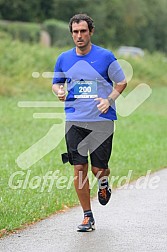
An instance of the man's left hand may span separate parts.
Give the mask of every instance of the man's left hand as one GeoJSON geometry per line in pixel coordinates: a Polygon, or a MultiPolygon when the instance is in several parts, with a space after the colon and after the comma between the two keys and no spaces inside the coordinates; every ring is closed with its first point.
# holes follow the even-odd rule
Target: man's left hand
{"type": "Polygon", "coordinates": [[[102,113],[107,113],[108,110],[110,106],[108,99],[98,98],[93,99],[96,101],[97,101],[101,102],[97,105],[97,107],[102,113]]]}

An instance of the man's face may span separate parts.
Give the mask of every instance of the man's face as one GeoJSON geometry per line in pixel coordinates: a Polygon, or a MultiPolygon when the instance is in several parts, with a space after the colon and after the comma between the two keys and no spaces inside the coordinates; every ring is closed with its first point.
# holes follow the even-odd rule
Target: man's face
{"type": "Polygon", "coordinates": [[[91,39],[91,35],[94,33],[89,31],[88,25],[86,21],[81,21],[78,23],[72,23],[72,34],[73,40],[76,46],[81,49],[87,47],[87,45],[90,43],[91,39]]]}

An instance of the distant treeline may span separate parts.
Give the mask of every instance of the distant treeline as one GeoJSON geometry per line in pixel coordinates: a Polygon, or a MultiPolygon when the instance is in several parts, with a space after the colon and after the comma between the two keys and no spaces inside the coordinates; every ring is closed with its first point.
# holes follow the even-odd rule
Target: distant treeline
{"type": "Polygon", "coordinates": [[[120,45],[126,45],[137,46],[148,49],[150,51],[158,50],[167,53],[167,31],[166,27],[167,21],[167,0],[123,0],[79,0],[81,1],[75,0],[37,0],[35,1],[31,0],[27,1],[17,0],[14,1],[10,0],[0,0],[0,19],[15,21],[23,21],[41,23],[48,19],[55,19],[67,22],[69,21],[70,17],[77,13],[86,13],[94,19],[95,23],[96,34],[94,37],[93,42],[103,45],[116,47],[120,45]]]}

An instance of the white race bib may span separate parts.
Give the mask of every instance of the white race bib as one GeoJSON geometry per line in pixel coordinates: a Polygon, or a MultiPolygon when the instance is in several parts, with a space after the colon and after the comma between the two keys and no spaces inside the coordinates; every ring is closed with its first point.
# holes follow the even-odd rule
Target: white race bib
{"type": "Polygon", "coordinates": [[[76,81],[73,83],[74,87],[74,98],[94,98],[98,97],[97,92],[97,81],[83,80],[85,81],[76,81]]]}

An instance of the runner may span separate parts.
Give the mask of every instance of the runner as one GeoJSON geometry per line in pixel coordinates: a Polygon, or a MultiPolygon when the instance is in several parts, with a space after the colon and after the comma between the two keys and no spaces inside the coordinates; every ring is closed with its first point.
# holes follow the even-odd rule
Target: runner
{"type": "Polygon", "coordinates": [[[91,231],[95,229],[95,222],[91,207],[89,181],[87,176],[88,170],[88,155],[89,153],[91,164],[91,170],[98,180],[98,201],[103,205],[107,204],[111,196],[111,189],[108,182],[108,178],[110,171],[108,164],[112,149],[112,144],[114,128],[114,120],[117,119],[115,107],[115,100],[126,87],[126,82],[124,74],[121,68],[112,52],[96,45],[91,42],[91,38],[94,32],[94,23],[91,17],[84,14],[77,14],[70,19],[69,26],[72,37],[76,47],[60,54],[55,65],[52,90],[58,96],[59,100],[65,102],[66,126],[65,136],[68,153],[62,155],[63,162],[69,161],[74,167],[74,174],[75,178],[74,183],[77,194],[84,213],[84,220],[78,227],[77,231],[86,232],[91,231]],[[67,85],[67,96],[64,86],[65,82],[67,85]],[[115,84],[113,89],[113,81],[115,84]]]}

